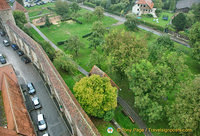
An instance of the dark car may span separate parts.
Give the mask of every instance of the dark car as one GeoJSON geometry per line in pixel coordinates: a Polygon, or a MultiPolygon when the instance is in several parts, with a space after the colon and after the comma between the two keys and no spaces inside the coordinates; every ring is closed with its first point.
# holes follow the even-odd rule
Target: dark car
{"type": "Polygon", "coordinates": [[[14,50],[18,50],[19,48],[16,44],[12,44],[11,46],[13,49],[14,50]]]}
{"type": "Polygon", "coordinates": [[[7,40],[3,40],[3,44],[6,46],[9,46],[10,44],[11,43],[7,40]]]}
{"type": "Polygon", "coordinates": [[[17,50],[17,53],[19,56],[23,56],[24,54],[24,52],[20,50],[17,50]]]}
{"type": "Polygon", "coordinates": [[[1,54],[0,55],[0,60],[1,64],[5,64],[6,62],[6,61],[5,57],[1,54]]]}
{"type": "Polygon", "coordinates": [[[28,90],[29,95],[30,94],[34,94],[36,92],[34,87],[33,84],[34,83],[29,83],[27,84],[28,90]]]}
{"type": "Polygon", "coordinates": [[[20,59],[26,64],[31,62],[31,61],[28,57],[24,56],[20,59]]]}
{"type": "Polygon", "coordinates": [[[3,36],[5,36],[5,32],[4,31],[0,31],[0,35],[3,36]]]}

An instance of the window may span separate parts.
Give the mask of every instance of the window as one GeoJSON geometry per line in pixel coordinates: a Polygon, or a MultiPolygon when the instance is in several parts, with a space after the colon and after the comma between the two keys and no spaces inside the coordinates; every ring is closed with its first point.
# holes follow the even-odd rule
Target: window
{"type": "Polygon", "coordinates": [[[139,4],[138,5],[139,7],[139,4]]]}
{"type": "Polygon", "coordinates": [[[136,10],[139,11],[139,9],[136,10]]]}
{"type": "Polygon", "coordinates": [[[146,10],[147,12],[147,9],[146,10]]]}
{"type": "Polygon", "coordinates": [[[144,6],[145,8],[145,5],[144,6]]]}

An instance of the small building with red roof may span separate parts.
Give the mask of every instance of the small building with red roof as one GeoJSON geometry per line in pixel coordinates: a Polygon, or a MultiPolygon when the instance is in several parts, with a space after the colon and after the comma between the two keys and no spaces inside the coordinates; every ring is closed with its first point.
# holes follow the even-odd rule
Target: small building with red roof
{"type": "Polygon", "coordinates": [[[132,9],[132,13],[138,15],[136,16],[141,16],[143,14],[152,14],[153,17],[157,17],[155,13],[156,8],[152,8],[154,7],[154,4],[152,0],[136,0],[135,4],[132,9]]]}

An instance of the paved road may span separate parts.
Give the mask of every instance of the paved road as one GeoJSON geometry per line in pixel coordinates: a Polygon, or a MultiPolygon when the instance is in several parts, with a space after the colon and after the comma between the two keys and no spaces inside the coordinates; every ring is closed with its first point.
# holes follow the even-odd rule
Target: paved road
{"type": "MultiPolygon", "coordinates": [[[[135,109],[133,109],[120,97],[117,98],[118,102],[129,115],[130,117],[131,115],[131,117],[139,127],[141,129],[148,130],[147,126],[145,124],[140,118],[136,112],[133,110],[135,109]]],[[[154,135],[150,133],[152,132],[146,131],[142,132],[146,135],[144,136],[152,136],[154,135]]]]}
{"type": "MultiPolygon", "coordinates": [[[[15,70],[18,80],[19,84],[23,84],[28,82],[32,82],[36,88],[36,92],[35,96],[38,96],[42,106],[41,110],[34,110],[30,112],[30,114],[36,129],[37,129],[37,115],[38,113],[42,113],[45,115],[47,123],[48,128],[47,130],[43,132],[39,132],[38,135],[41,136],[44,132],[48,132],[51,136],[70,136],[70,133],[68,128],[66,124],[61,116],[59,111],[58,110],[47,89],[40,75],[36,69],[31,63],[29,64],[24,64],[20,59],[20,58],[14,50],[10,47],[5,47],[2,43],[2,42],[4,38],[0,37],[0,53],[4,54],[6,57],[8,63],[12,64],[15,70]]],[[[25,97],[29,97],[30,99],[30,95],[27,94],[25,97]]],[[[31,105],[27,105],[25,106],[31,107],[31,105]]]]}
{"type": "MultiPolygon", "coordinates": [[[[40,35],[43,39],[50,43],[50,45],[56,50],[58,50],[63,51],[61,50],[51,41],[39,30],[36,26],[30,23],[30,24],[40,35]]],[[[78,64],[78,70],[83,74],[86,76],[87,76],[90,74],[80,66],[78,64]]]]}
{"type": "MultiPolygon", "coordinates": [[[[142,25],[138,25],[138,27],[146,31],[148,31],[160,36],[164,34],[167,34],[153,29],[149,27],[142,25]]],[[[115,19],[122,23],[124,23],[126,21],[125,17],[121,17],[107,12],[104,12],[104,15],[115,19]]],[[[174,41],[183,45],[190,48],[190,45],[184,41],[175,37],[171,36],[169,37],[174,41]]],[[[91,11],[94,11],[94,8],[88,7],[84,5],[80,4],[80,7],[84,8],[91,11]]]]}

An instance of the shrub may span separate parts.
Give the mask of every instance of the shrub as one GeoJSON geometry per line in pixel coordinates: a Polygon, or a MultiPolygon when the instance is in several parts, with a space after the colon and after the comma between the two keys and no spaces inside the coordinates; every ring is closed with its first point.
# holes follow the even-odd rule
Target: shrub
{"type": "Polygon", "coordinates": [[[92,3],[88,2],[84,2],[83,5],[84,5],[94,8],[96,7],[96,5],[92,3]]]}

